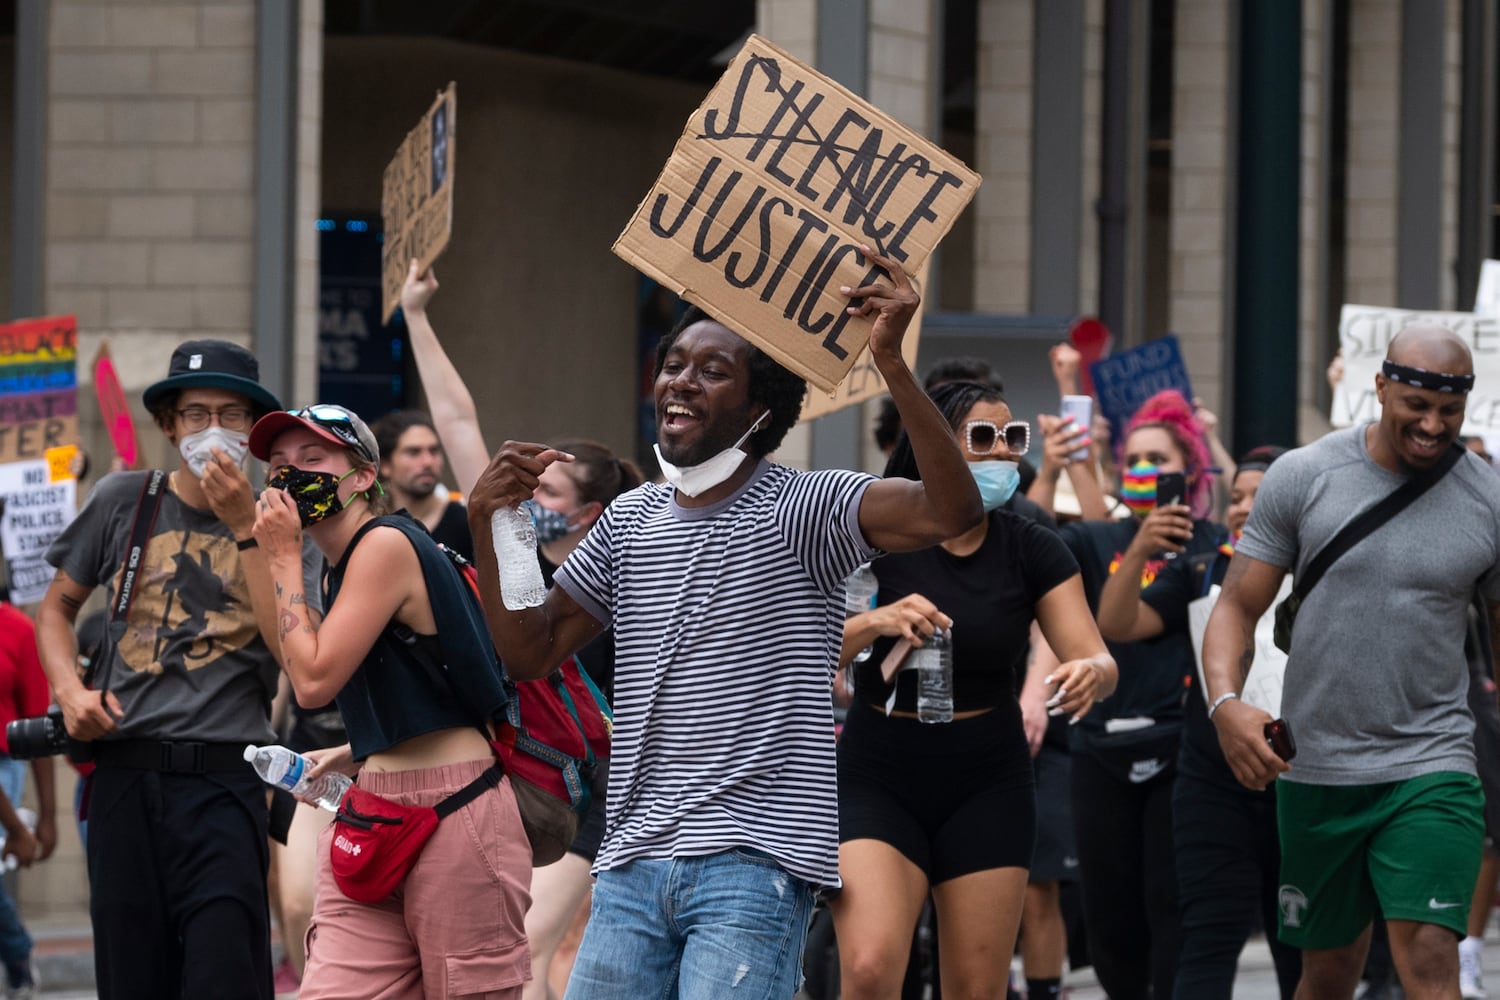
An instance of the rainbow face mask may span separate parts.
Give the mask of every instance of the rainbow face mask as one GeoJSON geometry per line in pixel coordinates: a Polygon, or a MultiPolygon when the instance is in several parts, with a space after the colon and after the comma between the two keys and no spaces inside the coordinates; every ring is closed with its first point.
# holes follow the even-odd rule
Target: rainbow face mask
{"type": "Polygon", "coordinates": [[[1156,484],[1158,472],[1157,466],[1148,462],[1140,461],[1122,473],[1121,501],[1138,518],[1144,518],[1156,507],[1156,484]]]}

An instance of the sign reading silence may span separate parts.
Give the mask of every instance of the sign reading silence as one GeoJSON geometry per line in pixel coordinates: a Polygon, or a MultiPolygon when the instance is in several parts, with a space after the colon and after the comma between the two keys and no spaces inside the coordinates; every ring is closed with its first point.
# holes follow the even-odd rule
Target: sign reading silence
{"type": "Polygon", "coordinates": [[[614,253],[751,341],[825,394],[834,392],[867,343],[871,320],[849,316],[840,286],[860,287],[883,276],[859,251],[865,244],[916,274],[976,191],[981,178],[956,158],[759,36],[752,35],[688,122],[666,166],[614,245],[614,253]]]}

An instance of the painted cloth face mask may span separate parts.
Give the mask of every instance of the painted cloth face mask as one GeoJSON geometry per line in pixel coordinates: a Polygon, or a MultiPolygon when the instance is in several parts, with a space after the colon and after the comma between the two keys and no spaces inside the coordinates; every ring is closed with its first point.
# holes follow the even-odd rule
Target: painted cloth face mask
{"type": "Polygon", "coordinates": [[[234,464],[239,465],[248,453],[249,443],[248,433],[241,431],[229,431],[216,424],[211,424],[201,430],[186,435],[179,441],[179,451],[195,476],[201,478],[212,458],[211,448],[219,448],[234,464]]]}
{"type": "Polygon", "coordinates": [[[329,472],[304,470],[289,466],[281,466],[267,479],[267,487],[283,490],[295,503],[302,526],[307,527],[322,521],[343,509],[345,503],[338,497],[338,488],[344,478],[356,471],[352,469],[341,476],[329,472]]]}
{"type": "Polygon", "coordinates": [[[747,454],[740,449],[743,444],[771,415],[766,410],[733,445],[702,463],[687,467],[678,467],[665,460],[658,444],[654,449],[664,477],[671,485],[689,497],[695,497],[719,485],[732,476],[747,454]]]}
{"type": "Polygon", "coordinates": [[[1012,497],[1020,482],[1018,464],[1013,461],[993,460],[969,463],[969,469],[978,487],[985,512],[991,512],[1001,507],[1012,497]]]}
{"type": "Polygon", "coordinates": [[[569,522],[569,515],[545,507],[534,500],[526,500],[520,506],[528,511],[533,521],[538,542],[544,544],[557,540],[568,534],[574,528],[569,522]]]}

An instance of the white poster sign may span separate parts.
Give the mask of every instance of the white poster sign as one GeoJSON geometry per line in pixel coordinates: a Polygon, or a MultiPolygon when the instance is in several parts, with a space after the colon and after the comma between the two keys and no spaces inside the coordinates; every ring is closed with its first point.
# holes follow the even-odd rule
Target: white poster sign
{"type": "Polygon", "coordinates": [[[0,537],[9,573],[12,603],[18,605],[36,603],[43,596],[55,572],[43,557],[51,543],[73,519],[76,509],[76,480],[70,477],[54,479],[47,460],[0,463],[0,494],[5,500],[4,516],[0,523],[0,537]]]}
{"type": "Polygon", "coordinates": [[[1468,398],[1462,434],[1477,435],[1500,432],[1500,315],[1491,316],[1472,313],[1411,311],[1383,307],[1343,305],[1340,318],[1340,342],[1345,375],[1333,395],[1330,421],[1334,427],[1343,427],[1378,419],[1381,411],[1375,395],[1375,379],[1392,338],[1405,327],[1415,325],[1439,325],[1452,331],[1466,343],[1473,355],[1476,383],[1468,398]]]}
{"type": "MultiPolygon", "coordinates": [[[[1241,700],[1268,713],[1275,719],[1281,716],[1282,687],[1288,657],[1274,643],[1274,608],[1291,593],[1293,581],[1291,574],[1287,574],[1271,607],[1257,623],[1254,635],[1255,644],[1254,659],[1241,693],[1241,700]]],[[[1189,603],[1189,623],[1197,667],[1200,690],[1206,694],[1202,653],[1204,637],[1208,621],[1222,588],[1214,584],[1208,595],[1189,603]]]]}

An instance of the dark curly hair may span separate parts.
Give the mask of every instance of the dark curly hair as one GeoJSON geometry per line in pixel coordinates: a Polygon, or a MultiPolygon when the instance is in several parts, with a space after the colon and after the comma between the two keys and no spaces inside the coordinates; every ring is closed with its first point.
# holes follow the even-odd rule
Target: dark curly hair
{"type": "MultiPolygon", "coordinates": [[[[943,383],[933,388],[928,394],[949,426],[956,432],[965,415],[978,403],[1005,402],[1002,393],[991,384],[965,381],[943,383]]],[[[884,477],[920,480],[918,465],[907,432],[903,429],[885,467],[884,477]]]]}
{"type": "MultiPolygon", "coordinates": [[[[806,381],[791,372],[753,344],[747,342],[749,369],[748,395],[750,403],[761,403],[770,412],[770,422],[750,437],[745,446],[750,454],[758,458],[775,451],[799,419],[807,389],[806,381]]],[[[670,332],[658,341],[653,380],[659,376],[669,350],[684,330],[701,321],[721,322],[697,306],[690,306],[670,332]]]]}

